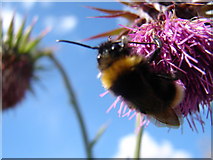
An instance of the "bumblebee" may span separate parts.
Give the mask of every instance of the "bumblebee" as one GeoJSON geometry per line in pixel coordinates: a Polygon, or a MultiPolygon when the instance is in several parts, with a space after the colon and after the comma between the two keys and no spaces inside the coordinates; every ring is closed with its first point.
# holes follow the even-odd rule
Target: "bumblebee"
{"type": "Polygon", "coordinates": [[[160,122],[170,126],[179,126],[180,124],[179,117],[176,113],[174,109],[182,100],[184,96],[184,88],[176,83],[177,78],[172,74],[164,74],[154,71],[151,65],[152,63],[161,52],[162,45],[161,41],[156,35],[153,39],[154,43],[148,43],[132,42],[127,40],[127,37],[122,37],[121,40],[115,41],[109,40],[96,47],[92,47],[87,45],[72,41],[62,40],[57,40],[60,42],[66,42],[78,45],[92,49],[98,50],[97,60],[99,69],[101,73],[101,79],[103,86],[117,96],[121,96],[131,109],[132,107],[139,112],[146,114],[153,117],[160,122]],[[147,57],[140,55],[135,54],[133,48],[129,45],[130,43],[143,44],[154,44],[158,47],[147,57]]]}

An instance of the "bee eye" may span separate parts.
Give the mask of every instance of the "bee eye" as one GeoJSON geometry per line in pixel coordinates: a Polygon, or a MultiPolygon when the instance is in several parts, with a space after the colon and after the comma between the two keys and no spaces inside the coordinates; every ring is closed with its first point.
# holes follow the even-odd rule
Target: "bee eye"
{"type": "Polygon", "coordinates": [[[101,54],[98,54],[97,56],[97,60],[98,64],[100,64],[101,58],[101,54]]]}
{"type": "Polygon", "coordinates": [[[115,48],[114,44],[111,48],[113,51],[115,48]]]}
{"type": "Polygon", "coordinates": [[[121,45],[116,43],[117,44],[112,44],[111,49],[111,50],[116,51],[118,51],[121,47],[121,45]]]}
{"type": "Polygon", "coordinates": [[[99,53],[97,56],[97,59],[100,59],[101,57],[101,55],[99,53]]]}

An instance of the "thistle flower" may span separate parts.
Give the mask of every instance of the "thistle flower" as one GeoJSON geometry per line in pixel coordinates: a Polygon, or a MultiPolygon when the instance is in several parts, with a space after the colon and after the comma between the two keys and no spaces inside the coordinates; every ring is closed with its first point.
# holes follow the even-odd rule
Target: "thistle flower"
{"type": "MultiPolygon", "coordinates": [[[[211,102],[213,99],[213,54],[213,34],[211,21],[207,19],[199,19],[192,21],[185,20],[178,18],[173,19],[168,15],[164,21],[157,21],[137,27],[133,27],[131,34],[128,35],[132,41],[143,42],[150,42],[153,35],[157,35],[161,40],[163,44],[162,51],[153,67],[157,70],[162,71],[169,73],[175,72],[180,79],[180,83],[185,87],[185,97],[181,104],[180,104],[178,108],[181,112],[183,116],[187,118],[189,124],[196,128],[194,121],[196,118],[203,126],[203,122],[201,118],[198,113],[199,111],[199,106],[200,104],[203,108],[207,107],[208,111],[208,115],[212,118],[211,102]],[[192,118],[190,122],[187,116],[189,115],[192,118]]],[[[148,55],[153,48],[149,46],[143,46],[141,45],[136,47],[137,53],[143,55],[148,55]]]]}
{"type": "MultiPolygon", "coordinates": [[[[172,4],[165,4],[171,6],[167,7],[160,5],[161,10],[157,9],[154,4],[141,2],[121,2],[121,3],[140,10],[138,17],[133,21],[131,18],[131,22],[128,26],[122,26],[125,33],[129,38],[130,41],[141,42],[153,42],[153,37],[156,36],[160,38],[163,44],[161,53],[155,61],[152,67],[157,71],[161,71],[167,73],[174,73],[179,79],[178,83],[182,85],[185,89],[185,97],[179,106],[175,110],[187,120],[191,128],[197,130],[195,123],[196,119],[200,124],[204,130],[204,122],[201,117],[200,111],[200,107],[207,108],[207,117],[210,117],[212,125],[212,112],[211,103],[213,99],[213,47],[213,23],[211,19],[205,18],[210,16],[203,14],[212,7],[206,6],[202,4],[172,4]],[[192,12],[189,18],[180,13],[188,6],[192,12]],[[203,18],[188,19],[199,15],[206,16],[203,18]],[[198,13],[194,11],[198,9],[198,13]],[[148,18],[146,17],[148,13],[148,18]]],[[[109,108],[107,112],[114,108],[120,103],[118,111],[119,116],[132,118],[139,114],[134,109],[128,109],[128,107],[122,99],[122,97],[118,97],[115,101],[109,108]]],[[[147,56],[156,48],[152,45],[140,45],[130,44],[135,49],[137,54],[147,56]]],[[[140,126],[148,124],[151,118],[143,114],[139,113],[142,116],[140,126]]],[[[102,9],[92,8],[107,13],[112,17],[117,14],[111,10],[107,11],[102,9]]],[[[90,39],[102,37],[111,33],[106,31],[106,33],[91,37],[90,39]]],[[[118,37],[124,34],[119,32],[118,37]]],[[[185,10],[186,14],[190,11],[189,10],[185,10]]],[[[133,17],[125,11],[132,19],[133,17]]],[[[120,15],[123,11],[119,11],[120,15]]],[[[126,14],[125,17],[129,17],[126,14]]],[[[105,94],[100,95],[104,96],[105,94]]]]}
{"type": "Polygon", "coordinates": [[[4,36],[2,25],[2,20],[0,17],[0,29],[1,43],[0,54],[2,58],[1,68],[2,76],[2,109],[5,110],[13,107],[23,99],[25,95],[27,90],[31,90],[32,89],[31,85],[31,81],[36,78],[35,73],[36,67],[36,63],[41,57],[50,52],[49,50],[42,50],[37,48],[38,44],[47,32],[47,30],[43,31],[39,36],[33,39],[30,36],[34,26],[35,21],[27,28],[24,33],[25,21],[27,19],[24,19],[17,33],[14,33],[14,22],[15,16],[12,17],[9,27],[7,31],[4,36]]]}
{"type": "MultiPolygon", "coordinates": [[[[213,11],[213,6],[211,3],[205,2],[199,2],[195,3],[189,2],[188,3],[184,2],[166,2],[152,3],[135,1],[129,2],[120,1],[122,4],[136,11],[136,12],[133,13],[129,11],[123,10],[115,10],[105,9],[87,6],[87,8],[88,8],[102,12],[109,15],[89,17],[92,18],[119,18],[117,17],[125,18],[128,22],[127,26],[132,26],[137,25],[139,26],[154,20],[157,20],[159,15],[162,13],[168,12],[169,11],[174,12],[176,17],[184,19],[191,19],[195,17],[201,17],[212,18],[213,16],[212,9],[213,11]]],[[[120,27],[113,30],[109,31],[90,37],[84,40],[89,40],[104,37],[117,35],[118,36],[114,39],[120,39],[122,35],[127,35],[129,30],[124,27],[120,27]]]]}

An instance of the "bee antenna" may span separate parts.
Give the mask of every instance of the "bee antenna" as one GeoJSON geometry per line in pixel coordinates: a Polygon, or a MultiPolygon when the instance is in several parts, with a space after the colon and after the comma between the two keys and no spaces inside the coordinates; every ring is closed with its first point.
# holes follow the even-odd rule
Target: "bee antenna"
{"type": "Polygon", "coordinates": [[[128,43],[139,44],[155,44],[157,43],[149,42],[151,43],[147,42],[138,42],[128,41],[128,43]]]}
{"type": "Polygon", "coordinates": [[[94,47],[80,43],[74,41],[62,40],[56,40],[56,42],[62,42],[74,44],[88,48],[93,49],[99,49],[99,47],[94,47]]]}

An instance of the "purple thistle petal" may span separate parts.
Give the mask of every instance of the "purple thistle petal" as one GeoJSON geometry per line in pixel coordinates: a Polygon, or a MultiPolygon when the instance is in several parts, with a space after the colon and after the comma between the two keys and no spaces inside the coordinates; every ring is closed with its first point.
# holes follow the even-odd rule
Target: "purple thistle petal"
{"type": "Polygon", "coordinates": [[[99,95],[100,97],[104,97],[105,95],[109,93],[108,89],[107,91],[104,92],[99,95]]]}
{"type": "Polygon", "coordinates": [[[116,108],[117,103],[120,101],[120,97],[117,97],[115,101],[113,103],[108,109],[106,112],[107,114],[111,109],[116,108]]]}
{"type": "Polygon", "coordinates": [[[123,106],[124,108],[124,101],[122,101],[120,105],[120,107],[118,111],[118,116],[121,117],[123,106]]]}
{"type": "Polygon", "coordinates": [[[137,114],[136,110],[129,118],[129,120],[130,120],[137,115],[137,114]]]}
{"type": "Polygon", "coordinates": [[[129,117],[131,112],[133,111],[130,109],[128,109],[130,110],[121,116],[124,117],[129,117]]]}

